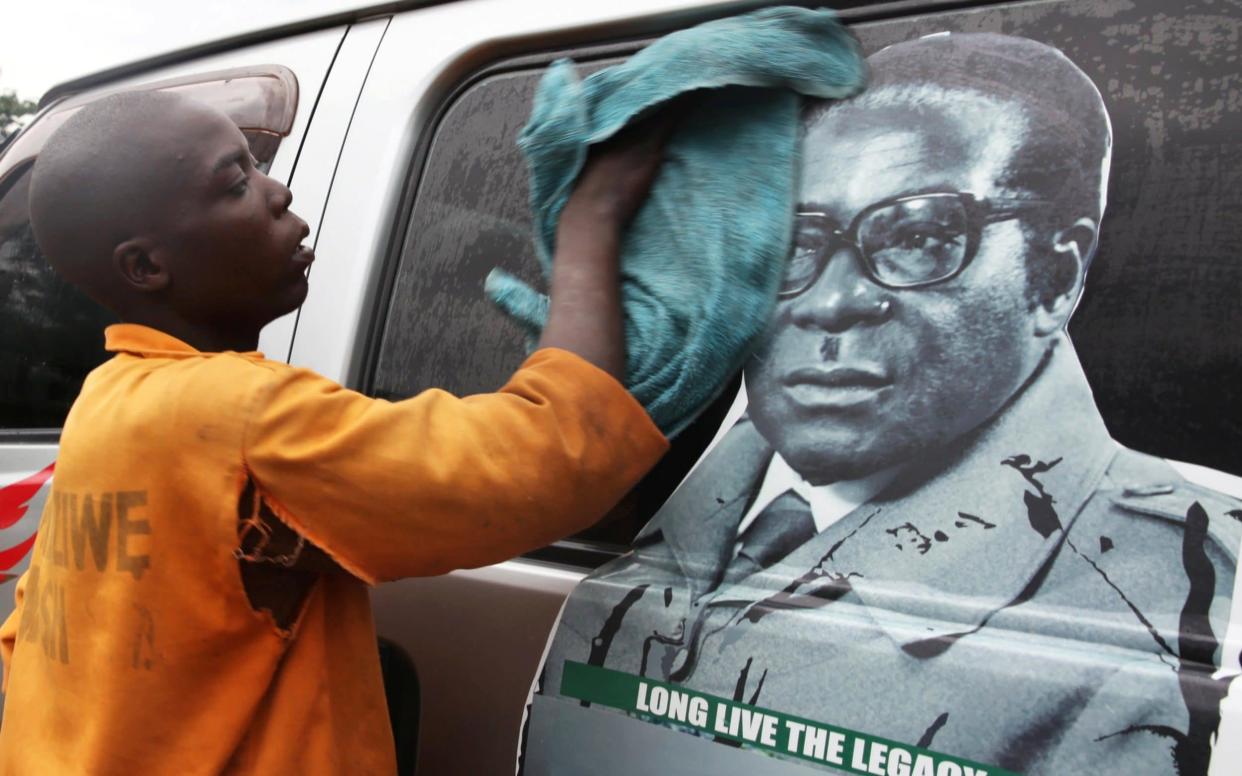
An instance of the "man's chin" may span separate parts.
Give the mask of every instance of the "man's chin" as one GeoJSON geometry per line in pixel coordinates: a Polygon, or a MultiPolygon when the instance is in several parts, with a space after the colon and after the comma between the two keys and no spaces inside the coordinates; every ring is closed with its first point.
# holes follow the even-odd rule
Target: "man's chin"
{"type": "Polygon", "coordinates": [[[864,478],[902,462],[905,457],[901,451],[887,447],[881,450],[856,439],[835,444],[827,444],[821,437],[812,444],[800,445],[794,440],[785,440],[785,444],[777,448],[787,463],[809,483],[816,486],[864,478]]]}
{"type": "Polygon", "coordinates": [[[282,314],[294,311],[304,303],[309,293],[309,280],[307,275],[303,274],[298,274],[295,278],[290,287],[287,297],[287,308],[282,314]]]}
{"type": "Polygon", "coordinates": [[[278,303],[273,304],[269,312],[266,316],[268,323],[295,311],[304,303],[307,297],[309,288],[307,279],[303,276],[286,288],[284,293],[280,295],[278,303]]]}

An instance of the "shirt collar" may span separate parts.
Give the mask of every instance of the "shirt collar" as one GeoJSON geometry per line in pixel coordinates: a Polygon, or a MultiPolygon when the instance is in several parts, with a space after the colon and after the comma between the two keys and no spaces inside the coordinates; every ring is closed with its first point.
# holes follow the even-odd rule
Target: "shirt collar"
{"type": "Polygon", "coordinates": [[[893,480],[897,472],[896,468],[885,469],[861,479],[837,482],[820,486],[813,486],[794,470],[779,453],[774,453],[765,473],[762,484],[753,502],[737,527],[737,535],[741,535],[763,509],[788,490],[792,490],[804,499],[810,506],[817,534],[824,530],[859,506],[869,501],[893,480]]]}
{"type": "MultiPolygon", "coordinates": [[[[153,328],[139,324],[121,323],[108,326],[105,331],[105,349],[110,352],[127,353],[144,357],[160,357],[183,358],[203,355],[207,354],[172,336],[153,328]]],[[[237,352],[237,355],[257,360],[263,359],[264,355],[257,351],[237,352]]]]}

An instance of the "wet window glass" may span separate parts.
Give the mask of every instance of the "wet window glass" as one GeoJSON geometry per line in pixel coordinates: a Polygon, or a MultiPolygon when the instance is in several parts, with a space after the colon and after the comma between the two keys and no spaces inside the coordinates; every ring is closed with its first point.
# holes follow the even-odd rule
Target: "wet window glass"
{"type": "MultiPolygon", "coordinates": [[[[437,129],[420,180],[383,329],[372,393],[387,398],[403,398],[431,387],[441,387],[460,395],[492,391],[501,386],[527,355],[525,334],[484,298],[482,281],[497,265],[537,287],[543,287],[531,237],[527,173],[515,139],[526,120],[541,69],[491,76],[470,87],[450,106],[437,129]]],[[[604,551],[624,548],[686,473],[713,435],[737,389],[731,385],[712,409],[678,437],[662,463],[601,523],[573,539],[604,551]]]]}

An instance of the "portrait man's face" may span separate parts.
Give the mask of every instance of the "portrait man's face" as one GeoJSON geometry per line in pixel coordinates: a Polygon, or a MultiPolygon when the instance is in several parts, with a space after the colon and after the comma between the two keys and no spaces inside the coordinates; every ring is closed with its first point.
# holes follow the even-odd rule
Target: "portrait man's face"
{"type": "Polygon", "coordinates": [[[758,430],[794,468],[814,484],[864,476],[961,437],[998,411],[1034,371],[1053,332],[1028,293],[1026,260],[1033,247],[1022,224],[1035,208],[1032,194],[1002,185],[1023,129],[1019,111],[971,94],[942,108],[932,105],[841,103],[806,119],[798,208],[800,215],[785,285],[766,340],[746,370],[750,415],[758,430]],[[834,229],[847,234],[862,250],[832,237],[834,229]]]}

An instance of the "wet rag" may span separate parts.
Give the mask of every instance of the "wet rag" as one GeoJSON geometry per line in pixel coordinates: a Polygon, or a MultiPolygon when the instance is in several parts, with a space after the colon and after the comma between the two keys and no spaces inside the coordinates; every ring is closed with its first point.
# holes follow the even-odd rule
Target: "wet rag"
{"type": "MultiPolygon", "coordinates": [[[[759,341],[771,314],[790,241],[797,173],[800,94],[821,98],[842,98],[860,90],[866,77],[858,44],[831,11],[784,7],[713,21],[663,37],[622,63],[579,79],[570,60],[559,60],[542,76],[529,121],[517,140],[528,162],[537,254],[546,280],[550,274],[557,222],[592,145],[606,140],[650,109],[689,91],[707,90],[668,140],[663,165],[649,196],[628,227],[621,246],[622,295],[627,345],[626,385],[666,435],[676,435],[713,401],[759,341]]],[[[547,319],[548,298],[501,269],[494,269],[484,285],[488,297],[526,329],[534,342],[547,319]]]]}

